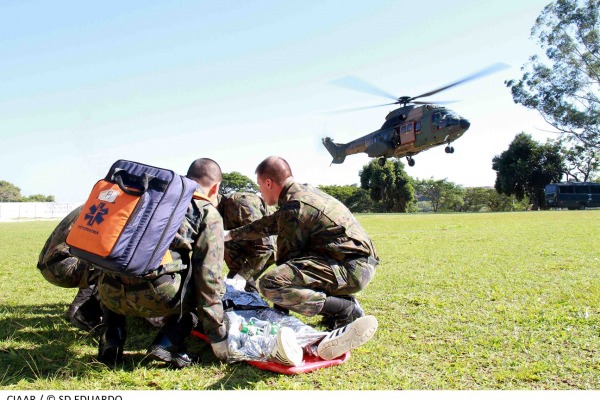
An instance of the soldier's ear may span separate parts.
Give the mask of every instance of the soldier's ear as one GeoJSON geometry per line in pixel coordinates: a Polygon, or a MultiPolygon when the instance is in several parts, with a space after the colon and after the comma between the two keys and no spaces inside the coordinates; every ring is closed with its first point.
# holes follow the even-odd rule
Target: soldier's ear
{"type": "Polygon", "coordinates": [[[220,184],[222,182],[218,182],[214,184],[209,188],[207,195],[212,201],[212,202],[215,206],[218,204],[218,200],[217,196],[219,192],[220,184]]]}

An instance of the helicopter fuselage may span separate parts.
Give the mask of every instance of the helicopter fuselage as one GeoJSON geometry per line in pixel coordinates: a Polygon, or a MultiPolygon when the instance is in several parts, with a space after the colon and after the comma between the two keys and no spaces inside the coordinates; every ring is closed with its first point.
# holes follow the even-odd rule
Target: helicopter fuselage
{"type": "Polygon", "coordinates": [[[386,157],[407,157],[410,166],[414,165],[413,156],[423,151],[436,146],[446,144],[446,152],[451,153],[455,150],[449,145],[464,134],[470,126],[469,121],[459,116],[452,111],[440,106],[429,104],[420,106],[412,105],[407,105],[392,111],[386,116],[386,120],[380,129],[345,144],[333,143],[332,138],[323,138],[323,144],[333,157],[332,163],[339,164],[344,162],[346,155],[365,153],[370,157],[381,157],[380,163],[384,163],[386,157]]]}
{"type": "Polygon", "coordinates": [[[450,143],[462,136],[470,126],[469,122],[452,111],[440,106],[430,105],[415,106],[409,105],[390,112],[381,128],[364,136],[354,140],[344,145],[346,155],[365,152],[369,157],[393,157],[412,156],[422,151],[432,147],[450,143]]]}

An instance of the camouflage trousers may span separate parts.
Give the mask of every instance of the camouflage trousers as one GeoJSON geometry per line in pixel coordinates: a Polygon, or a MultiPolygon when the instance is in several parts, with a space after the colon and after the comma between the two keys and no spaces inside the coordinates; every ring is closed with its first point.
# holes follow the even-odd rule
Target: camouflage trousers
{"type": "Polygon", "coordinates": [[[98,293],[102,304],[115,313],[123,315],[150,318],[163,317],[178,314],[182,311],[182,303],[183,301],[183,312],[195,312],[193,286],[191,278],[183,291],[187,270],[172,273],[164,274],[150,280],[142,278],[129,278],[107,273],[101,274],[98,284],[98,293]],[[182,292],[184,297],[182,301],[182,292]]]}
{"type": "Polygon", "coordinates": [[[310,256],[291,260],[268,271],[260,278],[259,283],[260,292],[269,301],[305,316],[313,316],[319,314],[327,296],[337,296],[357,293],[365,288],[372,279],[375,273],[376,260],[368,258],[360,258],[338,264],[334,261],[315,256],[310,256]]]}
{"type": "Polygon", "coordinates": [[[90,264],[75,257],[66,257],[59,261],[38,265],[38,268],[43,277],[49,282],[54,285],[65,288],[86,288],[96,283],[99,275],[99,272],[93,268],[90,264]]]}

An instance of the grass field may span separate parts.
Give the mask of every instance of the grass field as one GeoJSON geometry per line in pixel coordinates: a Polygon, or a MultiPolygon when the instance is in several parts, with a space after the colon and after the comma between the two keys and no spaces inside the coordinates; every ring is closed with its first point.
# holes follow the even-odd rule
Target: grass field
{"type": "MultiPolygon", "coordinates": [[[[63,315],[77,290],[55,287],[45,281],[35,267],[40,248],[58,221],[7,223],[0,224],[0,344],[0,389],[209,389],[396,390],[400,389],[427,390],[600,389],[600,210],[506,213],[379,215],[360,215],[359,219],[371,235],[382,261],[372,282],[359,297],[364,309],[379,319],[379,328],[374,339],[354,352],[346,364],[306,374],[289,376],[261,371],[244,363],[224,364],[215,359],[208,346],[193,337],[188,340],[189,349],[202,354],[202,363],[178,372],[145,358],[145,350],[156,330],[142,320],[128,320],[129,335],[123,364],[111,369],[96,361],[97,339],[78,330],[64,320],[63,315]]],[[[315,325],[317,318],[304,320],[315,325]]]]}

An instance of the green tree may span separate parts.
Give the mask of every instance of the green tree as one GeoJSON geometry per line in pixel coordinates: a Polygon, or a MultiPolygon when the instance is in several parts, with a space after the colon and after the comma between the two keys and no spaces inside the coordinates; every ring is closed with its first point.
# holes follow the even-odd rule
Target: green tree
{"type": "Polygon", "coordinates": [[[22,197],[21,193],[21,189],[13,184],[7,181],[2,180],[0,183],[0,202],[16,202],[21,201],[22,197]]]}
{"type": "Polygon", "coordinates": [[[42,194],[35,194],[23,199],[23,201],[32,202],[54,202],[55,200],[54,196],[50,195],[51,196],[47,196],[42,194]]]}
{"type": "Polygon", "coordinates": [[[562,150],[562,152],[565,163],[565,173],[567,181],[586,182],[593,178],[600,167],[600,150],[597,150],[590,147],[576,144],[570,148],[562,150]]]}
{"type": "Polygon", "coordinates": [[[461,211],[470,212],[478,212],[482,210],[486,205],[489,191],[495,191],[492,189],[481,187],[470,187],[464,189],[463,203],[461,211]]]}
{"type": "Polygon", "coordinates": [[[393,161],[387,160],[384,166],[379,166],[377,160],[375,159],[365,165],[359,174],[361,182],[361,187],[369,192],[370,197],[373,201],[381,203],[385,212],[406,212],[410,209],[410,205],[415,202],[412,180],[405,171],[403,163],[396,159],[393,161]]]}
{"type": "Polygon", "coordinates": [[[498,193],[495,189],[490,188],[485,190],[487,190],[485,206],[488,211],[496,212],[509,211],[523,211],[529,209],[529,198],[526,196],[520,201],[513,195],[508,196],[508,195],[502,193],[498,193]]]}
{"type": "Polygon", "coordinates": [[[335,198],[347,206],[348,199],[359,189],[356,185],[344,185],[346,186],[338,185],[322,185],[318,187],[319,189],[335,198]]]}
{"type": "Polygon", "coordinates": [[[344,186],[336,185],[332,185],[328,186],[324,185],[325,186],[319,186],[319,189],[334,197],[348,207],[350,211],[358,213],[372,212],[375,211],[375,205],[373,201],[369,196],[369,193],[365,190],[354,185],[348,185],[344,186]]]}
{"type": "Polygon", "coordinates": [[[530,200],[534,210],[544,206],[544,188],[548,183],[560,181],[564,168],[560,145],[551,142],[541,145],[532,139],[530,135],[523,133],[519,133],[509,146],[508,150],[493,158],[492,168],[496,171],[495,189],[500,193],[506,194],[507,196],[514,195],[519,202],[527,196],[530,200]]]}
{"type": "Polygon", "coordinates": [[[537,110],[548,123],[560,132],[562,137],[572,144],[576,144],[585,148],[589,157],[594,155],[587,150],[600,150],[600,99],[598,95],[600,86],[600,21],[599,14],[600,2],[596,0],[557,0],[547,5],[537,19],[531,31],[531,37],[536,36],[546,56],[545,61],[537,55],[530,57],[529,62],[521,68],[524,73],[520,80],[509,80],[504,83],[510,88],[515,103],[537,110]]]}
{"type": "Polygon", "coordinates": [[[257,193],[259,189],[258,185],[248,177],[238,172],[234,172],[228,173],[223,173],[223,177],[221,185],[219,191],[220,194],[227,194],[235,192],[246,192],[257,193]]]}
{"type": "Polygon", "coordinates": [[[446,179],[436,180],[432,178],[429,179],[415,180],[415,189],[417,196],[423,199],[427,199],[431,204],[432,209],[434,212],[443,211],[462,211],[462,207],[464,202],[464,192],[462,188],[446,179]]]}
{"type": "Polygon", "coordinates": [[[371,199],[370,195],[368,191],[362,188],[357,188],[353,195],[348,198],[346,206],[353,212],[358,213],[378,212],[381,207],[371,199]]]}

